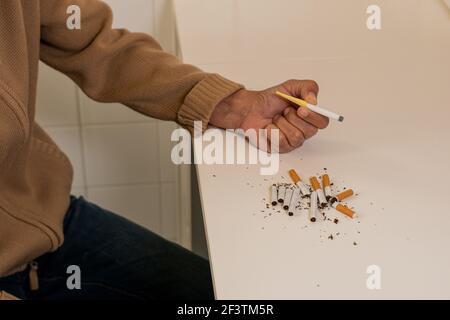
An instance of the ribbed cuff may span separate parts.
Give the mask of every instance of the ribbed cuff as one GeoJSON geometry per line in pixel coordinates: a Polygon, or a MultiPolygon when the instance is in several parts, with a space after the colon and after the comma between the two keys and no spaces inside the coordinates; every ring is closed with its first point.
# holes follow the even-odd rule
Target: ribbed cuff
{"type": "Polygon", "coordinates": [[[210,74],[196,85],[185,98],[183,105],[179,109],[177,118],[179,124],[183,126],[192,133],[194,126],[194,121],[202,121],[202,128],[204,131],[207,127],[211,116],[215,107],[224,99],[244,87],[217,74],[210,74]]]}

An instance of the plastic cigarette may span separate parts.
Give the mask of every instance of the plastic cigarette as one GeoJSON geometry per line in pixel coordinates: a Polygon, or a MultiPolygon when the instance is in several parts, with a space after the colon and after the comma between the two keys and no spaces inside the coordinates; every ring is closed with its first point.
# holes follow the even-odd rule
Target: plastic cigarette
{"type": "Polygon", "coordinates": [[[270,189],[271,193],[271,203],[273,206],[277,205],[278,200],[277,195],[277,188],[276,184],[272,184],[274,185],[271,185],[270,189]]]}
{"type": "Polygon", "coordinates": [[[313,190],[317,192],[318,198],[321,205],[321,207],[323,207],[327,204],[327,200],[326,199],[323,191],[318,180],[315,176],[311,176],[313,177],[310,177],[310,182],[313,189],[313,190]]]}
{"type": "Polygon", "coordinates": [[[299,196],[300,198],[300,189],[298,188],[294,188],[293,192],[289,206],[288,211],[288,213],[291,217],[294,213],[296,205],[297,207],[299,196]]]}
{"type": "Polygon", "coordinates": [[[329,176],[328,174],[324,174],[323,176],[322,174],[322,184],[324,191],[327,202],[328,201],[332,198],[331,189],[330,181],[329,176]]]}
{"type": "Polygon", "coordinates": [[[278,188],[278,201],[279,203],[283,203],[284,201],[285,194],[286,188],[284,185],[280,185],[278,188]]]}
{"type": "Polygon", "coordinates": [[[348,189],[344,191],[335,196],[331,201],[333,203],[339,201],[341,201],[353,195],[354,193],[352,189],[348,189]]]}
{"type": "Polygon", "coordinates": [[[294,192],[292,188],[286,188],[284,202],[283,209],[288,211],[290,203],[293,193],[294,192]]]}
{"type": "Polygon", "coordinates": [[[288,172],[292,180],[300,189],[301,193],[303,196],[307,196],[310,194],[309,190],[303,182],[300,177],[294,169],[292,169],[288,172]]]}
{"type": "Polygon", "coordinates": [[[343,214],[351,218],[353,218],[357,216],[355,212],[346,206],[335,202],[332,206],[338,211],[343,214]]]}
{"type": "Polygon", "coordinates": [[[317,201],[318,199],[316,190],[311,193],[310,204],[309,217],[311,222],[315,222],[317,219],[317,215],[316,217],[317,211],[317,201]]]}
{"type": "Polygon", "coordinates": [[[306,108],[310,109],[312,111],[332,119],[336,120],[343,123],[344,117],[337,114],[319,106],[310,104],[303,100],[277,91],[276,94],[297,105],[306,108]]]}

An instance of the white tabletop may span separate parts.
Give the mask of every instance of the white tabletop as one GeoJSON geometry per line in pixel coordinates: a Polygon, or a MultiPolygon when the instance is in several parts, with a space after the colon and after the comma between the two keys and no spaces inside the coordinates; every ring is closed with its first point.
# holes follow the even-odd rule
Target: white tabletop
{"type": "Polygon", "coordinates": [[[299,149],[281,156],[280,171],[275,177],[259,175],[260,165],[198,165],[197,169],[216,296],[220,299],[302,298],[450,298],[450,212],[448,204],[450,168],[450,11],[441,0],[377,1],[382,10],[382,30],[370,32],[366,27],[366,4],[349,0],[236,1],[176,0],[175,7],[181,52],[185,60],[244,84],[251,89],[261,89],[291,78],[316,80],[321,86],[319,103],[345,116],[344,124],[333,123],[299,149]],[[272,182],[289,182],[287,171],[294,167],[304,178],[321,172],[326,168],[337,188],[351,187],[359,194],[348,202],[361,216],[352,221],[331,210],[326,212],[330,218],[338,217],[340,222],[321,221],[311,225],[305,211],[297,211],[294,217],[267,209],[263,198],[269,199],[269,187],[272,182]],[[381,268],[381,290],[368,290],[366,268],[375,264],[381,268]]]}

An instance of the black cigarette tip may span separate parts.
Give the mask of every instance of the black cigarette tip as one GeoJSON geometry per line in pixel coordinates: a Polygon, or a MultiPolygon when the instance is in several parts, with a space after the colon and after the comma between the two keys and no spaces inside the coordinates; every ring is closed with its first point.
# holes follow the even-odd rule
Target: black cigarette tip
{"type": "Polygon", "coordinates": [[[339,116],[339,117],[338,121],[341,122],[343,122],[344,118],[343,116],[339,116]]]}
{"type": "Polygon", "coordinates": [[[289,212],[288,214],[289,216],[293,216],[293,212],[289,212]]]}
{"type": "Polygon", "coordinates": [[[311,218],[310,220],[311,222],[315,222],[316,220],[316,218],[311,218]]]}
{"type": "Polygon", "coordinates": [[[288,210],[289,208],[289,206],[284,206],[283,208],[284,210],[288,210]]]}
{"type": "Polygon", "coordinates": [[[283,199],[279,199],[278,201],[279,203],[283,203],[285,201],[283,199]]]}
{"type": "Polygon", "coordinates": [[[276,201],[272,201],[272,205],[275,206],[277,205],[277,202],[276,201]]]}

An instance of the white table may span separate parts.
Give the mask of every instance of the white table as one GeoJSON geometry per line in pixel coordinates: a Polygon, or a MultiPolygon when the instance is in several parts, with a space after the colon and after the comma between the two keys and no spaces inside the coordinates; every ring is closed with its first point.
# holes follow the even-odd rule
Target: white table
{"type": "Polygon", "coordinates": [[[260,176],[258,165],[198,165],[197,169],[216,296],[220,299],[235,298],[239,299],[386,298],[450,298],[450,212],[448,204],[450,173],[450,13],[441,0],[375,1],[382,9],[382,31],[369,31],[366,27],[366,5],[364,1],[300,0],[293,1],[260,0],[174,0],[180,48],[185,61],[245,84],[248,88],[261,89],[291,78],[313,78],[322,86],[318,102],[346,116],[343,124],[334,123],[299,149],[281,156],[280,172],[275,176],[260,176]],[[293,218],[279,212],[269,215],[262,198],[268,199],[270,182],[288,181],[287,171],[293,168],[306,177],[323,171],[324,166],[337,186],[353,188],[359,195],[348,202],[361,216],[353,221],[330,211],[329,217],[340,217],[338,225],[328,221],[308,223],[306,211],[299,211],[293,218]],[[366,285],[368,265],[378,265],[381,270],[381,290],[369,290],[366,285]],[[334,234],[334,241],[326,238],[334,234]]]}

